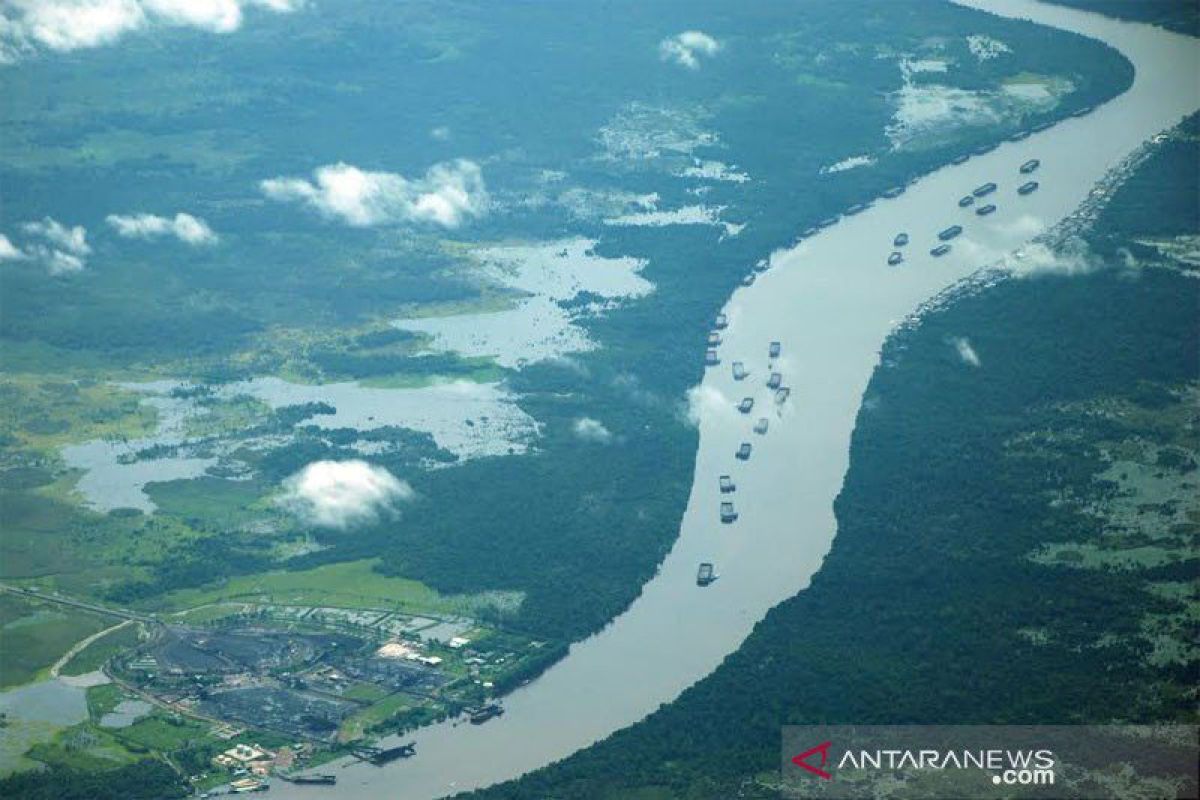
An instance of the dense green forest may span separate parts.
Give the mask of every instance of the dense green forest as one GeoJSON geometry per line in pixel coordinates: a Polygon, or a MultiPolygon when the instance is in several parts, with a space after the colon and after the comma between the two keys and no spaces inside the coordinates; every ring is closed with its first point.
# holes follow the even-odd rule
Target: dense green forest
{"type": "MultiPolygon", "coordinates": [[[[318,432],[303,420],[268,450],[235,452],[250,474],[149,485],[159,512],[140,516],[99,514],[69,503],[55,485],[69,477],[47,452],[8,442],[0,465],[3,578],[54,578],[67,591],[152,607],[164,592],[274,567],[297,568],[380,555],[382,571],[420,580],[443,592],[518,591],[526,598],[511,624],[546,637],[575,639],[601,627],[632,600],[673,542],[686,500],[697,436],[678,411],[686,390],[700,380],[707,325],[750,265],[818,220],[1009,134],[1104,101],[1128,87],[1133,70],[1116,51],[1082,37],[939,2],[855,2],[770,3],[733,9],[723,2],[628,4],[599,20],[587,6],[461,4],[449,15],[413,3],[388,16],[366,2],[340,4],[327,35],[356,43],[343,51],[289,17],[204,47],[178,33],[178,48],[155,49],[137,42],[86,54],[87,71],[52,59],[22,64],[23,82],[0,72],[0,91],[11,90],[11,135],[0,154],[0,181],[15,188],[0,223],[54,216],[94,224],[114,205],[156,201],[201,210],[223,237],[221,246],[163,254],[150,243],[117,242],[100,227],[87,271],[48,278],[34,262],[9,262],[0,274],[0,343],[10,368],[87,379],[166,377],[216,382],[280,373],[308,381],[470,375],[487,366],[451,355],[422,355],[425,337],[390,334],[385,321],[400,308],[477,303],[496,288],[478,285],[462,252],[495,240],[594,236],[598,255],[641,257],[655,293],[582,323],[599,349],[500,375],[541,429],[530,456],[479,459],[437,471],[422,467],[452,459],[412,430],[318,432]],[[256,199],[257,180],[340,160],[415,174],[430,162],[464,153],[486,161],[493,212],[455,231],[344,228],[256,199]],[[387,445],[374,461],[411,483],[419,499],[399,518],[345,534],[286,526],[272,539],[243,531],[286,476],[317,459],[354,457],[354,442],[387,445]],[[544,172],[566,172],[562,194],[601,198],[654,192],[664,209],[697,202],[695,181],[679,176],[700,155],[728,160],[753,180],[705,184],[703,202],[748,227],[732,238],[717,226],[618,227],[547,197],[544,172]],[[974,92],[996,112],[985,123],[951,125],[894,147],[887,135],[904,83],[974,92]],[[721,30],[729,50],[698,75],[661,64],[656,51],[664,28],[721,30]],[[87,103],[113,74],[142,76],[144,92],[112,96],[102,123],[113,128],[100,148],[87,103]],[[1014,102],[1002,89],[1016,78],[1070,88],[1038,106],[1014,102]],[[273,544],[312,533],[324,549],[280,563],[273,544]],[[580,417],[601,418],[614,437],[605,447],[582,441],[571,430],[580,417]],[[979,59],[969,51],[966,33],[991,36],[1011,48],[1003,58],[979,59]],[[187,89],[176,92],[171,64],[184,51],[201,63],[187,89]],[[600,147],[604,136],[657,149],[654,157],[612,156],[600,147]],[[897,64],[902,58],[943,58],[952,70],[904,75],[897,64]],[[875,160],[869,168],[822,173],[822,168],[859,154],[875,160]],[[453,132],[449,142],[424,134],[433,121],[453,132]],[[711,136],[710,149],[672,142],[711,136]],[[115,145],[132,137],[154,156],[115,145]],[[333,135],[322,119],[352,120],[333,135]],[[556,39],[574,43],[570,49],[541,47],[556,39]],[[298,76],[322,75],[317,88],[298,76]]],[[[52,428],[31,400],[34,422],[52,428]]]]}
{"type": "Polygon", "coordinates": [[[1194,265],[1144,247],[1135,267],[1114,248],[1140,236],[1140,219],[1154,236],[1195,242],[1200,226],[1192,204],[1200,191],[1198,121],[1194,116],[1120,189],[1095,226],[1091,273],[1013,279],[942,308],[889,340],[864,398],[851,446],[851,465],[835,508],[839,528],[831,550],[810,588],[774,609],[717,671],[642,722],[577,755],[523,779],[471,795],[478,798],[775,797],[782,724],[954,723],[1041,724],[1197,720],[1195,687],[1200,684],[1200,654],[1195,647],[1196,579],[1200,565],[1200,509],[1195,506],[1200,309],[1194,265]],[[966,339],[980,364],[962,359],[955,343],[966,339]],[[1158,496],[1148,489],[1158,480],[1174,488],[1158,496]]]}
{"type": "Polygon", "coordinates": [[[1157,25],[1193,36],[1200,36],[1200,5],[1192,0],[1048,0],[1054,3],[1103,14],[1120,19],[1157,25]]]}

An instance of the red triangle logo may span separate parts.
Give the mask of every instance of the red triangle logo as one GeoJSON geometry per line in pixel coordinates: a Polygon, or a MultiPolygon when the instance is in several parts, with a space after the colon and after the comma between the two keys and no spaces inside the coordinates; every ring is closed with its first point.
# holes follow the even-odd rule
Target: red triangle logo
{"type": "Polygon", "coordinates": [[[824,767],[828,761],[831,741],[827,741],[804,752],[792,758],[792,763],[801,768],[821,778],[828,780],[832,780],[832,775],[824,770],[812,765],[807,762],[807,759],[820,752],[820,767],[824,767]]]}

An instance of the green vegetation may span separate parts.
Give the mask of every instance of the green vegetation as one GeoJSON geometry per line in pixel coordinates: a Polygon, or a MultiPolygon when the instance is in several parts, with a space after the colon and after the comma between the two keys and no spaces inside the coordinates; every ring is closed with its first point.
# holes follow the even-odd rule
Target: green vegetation
{"type": "Polygon", "coordinates": [[[22,772],[0,780],[0,796],[30,800],[164,800],[186,797],[190,792],[170,766],[158,760],[145,760],[117,768],[91,771],[57,766],[41,771],[22,772]]]}
{"type": "Polygon", "coordinates": [[[87,646],[63,666],[61,674],[69,676],[86,674],[98,670],[114,655],[128,650],[138,644],[141,634],[139,624],[132,623],[111,631],[87,646]]]}
{"type": "Polygon", "coordinates": [[[1049,0],[1055,3],[1102,14],[1120,19],[1157,25],[1192,36],[1200,36],[1200,6],[1190,0],[1049,0]]]}
{"type": "MultiPolygon", "coordinates": [[[[747,797],[777,797],[780,726],[788,724],[1060,724],[1171,721],[1195,723],[1200,664],[1194,636],[1200,601],[1194,581],[1200,564],[1200,514],[1194,489],[1197,436],[1195,399],[1200,388],[1200,298],[1178,264],[1161,258],[1130,274],[1124,260],[1095,255],[1092,274],[1014,279],[944,307],[888,341],[867,391],[852,442],[850,468],[836,506],[839,533],[811,587],[774,609],[721,668],[644,721],[567,760],[505,785],[471,795],[481,798],[747,797]],[[1154,548],[1162,557],[1112,570],[1096,562],[1040,559],[1049,543],[1112,556],[1128,549],[1154,548]],[[982,364],[966,365],[949,342],[968,336],[982,364]]],[[[1186,207],[1177,193],[1198,194],[1200,143],[1161,149],[1144,168],[1146,175],[1176,171],[1185,178],[1161,188],[1136,177],[1102,214],[1089,241],[1096,249],[1117,244],[1107,233],[1132,211],[1158,201],[1165,210],[1186,207]]],[[[1162,235],[1196,235],[1197,218],[1174,213],[1153,223],[1162,235]]]]}
{"type": "Polygon", "coordinates": [[[381,574],[374,569],[376,560],[366,559],[358,561],[329,564],[307,570],[270,572],[232,578],[219,587],[179,590],[163,597],[155,603],[166,610],[186,609],[229,601],[244,601],[300,606],[327,606],[351,608],[392,608],[414,613],[443,613],[468,612],[486,603],[487,599],[457,596],[443,596],[419,582],[381,574]]]}
{"type": "Polygon", "coordinates": [[[0,688],[29,683],[51,666],[75,644],[90,635],[112,624],[112,620],[75,610],[35,601],[0,591],[0,688]]]}

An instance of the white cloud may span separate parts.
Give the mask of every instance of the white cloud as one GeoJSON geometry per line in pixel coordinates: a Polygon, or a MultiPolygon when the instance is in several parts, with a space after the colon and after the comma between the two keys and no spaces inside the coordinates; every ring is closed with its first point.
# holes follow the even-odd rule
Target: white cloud
{"type": "Polygon", "coordinates": [[[42,238],[57,248],[77,256],[85,256],[91,253],[91,248],[86,242],[87,232],[83,226],[68,227],[48,216],[39,221],[24,222],[21,227],[24,232],[30,235],[42,238]]]}
{"type": "Polygon", "coordinates": [[[157,25],[191,27],[216,33],[229,33],[241,27],[246,6],[257,6],[279,14],[293,11],[301,5],[301,0],[5,0],[0,5],[0,63],[10,63],[41,48],[61,52],[97,47],[113,43],[128,33],[157,25]]]}
{"type": "Polygon", "coordinates": [[[215,244],[219,238],[204,220],[185,213],[178,213],[172,218],[143,213],[134,215],[109,215],[106,219],[107,223],[114,228],[119,235],[125,238],[153,239],[163,236],[173,236],[185,243],[192,245],[202,245],[215,244]]]}
{"type": "Polygon", "coordinates": [[[659,45],[660,58],[664,61],[672,61],[689,69],[698,69],[700,65],[700,56],[711,57],[721,50],[722,45],[714,38],[709,35],[693,29],[662,40],[659,45]]]}
{"type": "Polygon", "coordinates": [[[27,254],[15,246],[9,238],[5,234],[0,234],[0,261],[11,260],[21,260],[29,257],[27,254]]]}
{"type": "Polygon", "coordinates": [[[61,274],[81,271],[86,264],[85,257],[93,251],[87,241],[87,230],[82,226],[69,227],[48,216],[41,220],[22,223],[21,230],[28,236],[43,240],[45,243],[26,244],[23,252],[5,238],[8,246],[22,257],[30,257],[45,265],[52,274],[61,274]]]}
{"type": "Polygon", "coordinates": [[[284,492],[278,500],[279,504],[310,524],[321,527],[343,529],[377,520],[381,514],[394,514],[397,504],[412,499],[414,492],[407,483],[398,479],[385,469],[360,460],[336,461],[325,460],[311,463],[299,472],[283,481],[284,492]]]}
{"type": "Polygon", "coordinates": [[[1069,239],[1055,250],[1040,242],[1029,244],[1005,260],[1005,266],[1012,270],[1017,277],[1032,277],[1044,275],[1080,275],[1090,273],[1103,266],[1101,260],[1093,255],[1085,242],[1077,237],[1069,239]]]}
{"type": "Polygon", "coordinates": [[[977,353],[968,339],[964,337],[952,337],[950,340],[962,362],[973,367],[977,367],[981,366],[981,362],[977,353]]]}
{"type": "Polygon", "coordinates": [[[685,417],[694,426],[699,426],[702,419],[719,419],[724,418],[726,422],[735,421],[738,415],[734,402],[717,388],[700,384],[690,389],[687,394],[685,417]]]}
{"type": "Polygon", "coordinates": [[[582,417],[575,420],[573,427],[574,434],[582,440],[595,443],[606,444],[612,440],[612,434],[603,423],[593,418],[582,417]]]}
{"type": "Polygon", "coordinates": [[[467,217],[481,217],[488,210],[489,199],[479,165],[471,161],[460,159],[433,165],[420,180],[409,180],[396,173],[366,171],[344,163],[322,166],[314,171],[314,180],[280,177],[262,181],[260,187],[268,197],[275,200],[304,202],[324,215],[358,227],[407,222],[425,222],[451,228],[459,226],[467,217]]]}

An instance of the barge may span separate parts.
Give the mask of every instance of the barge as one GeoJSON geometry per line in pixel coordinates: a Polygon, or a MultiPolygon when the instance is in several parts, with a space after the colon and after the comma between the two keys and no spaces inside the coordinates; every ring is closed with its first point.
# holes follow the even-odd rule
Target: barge
{"type": "Polygon", "coordinates": [[[772,341],[769,345],[769,358],[773,359],[778,358],[781,352],[781,343],[778,341],[772,341]]]}
{"type": "Polygon", "coordinates": [[[888,189],[882,193],[882,197],[889,199],[892,199],[900,196],[905,190],[905,186],[897,186],[888,189]]]}
{"type": "Polygon", "coordinates": [[[715,316],[713,327],[718,330],[722,330],[728,327],[728,320],[727,315],[723,313],[720,313],[715,316]]]}
{"type": "Polygon", "coordinates": [[[944,242],[951,240],[960,235],[963,231],[962,225],[952,225],[938,233],[938,239],[944,242]]]}
{"type": "Polygon", "coordinates": [[[893,245],[896,247],[905,247],[909,242],[909,235],[905,232],[899,232],[893,240],[893,245]]]}
{"type": "Polygon", "coordinates": [[[756,276],[754,272],[749,272],[742,278],[740,282],[742,286],[749,286],[753,284],[756,276]]]}
{"type": "Polygon", "coordinates": [[[758,420],[753,429],[754,433],[761,435],[765,435],[767,433],[769,426],[769,420],[765,417],[763,417],[758,420]]]}
{"type": "Polygon", "coordinates": [[[1039,183],[1036,181],[1029,181],[1018,188],[1018,194],[1023,195],[1028,195],[1035,191],[1039,188],[1039,183]]]}
{"type": "Polygon", "coordinates": [[[1040,165],[1040,160],[1036,159],[1032,159],[1027,161],[1020,166],[1019,171],[1022,174],[1029,174],[1037,170],[1040,165]]]}
{"type": "Polygon", "coordinates": [[[993,182],[988,182],[976,188],[972,191],[972,195],[977,198],[983,197],[997,190],[997,184],[993,182]]]}
{"type": "Polygon", "coordinates": [[[720,492],[724,494],[732,493],[736,490],[736,486],[730,475],[721,475],[719,478],[719,484],[720,492]]]}
{"type": "Polygon", "coordinates": [[[697,573],[696,582],[698,586],[706,586],[712,583],[716,579],[713,564],[708,562],[702,562],[699,566],[697,573]]]}
{"type": "Polygon", "coordinates": [[[496,717],[501,716],[504,712],[503,707],[497,703],[491,703],[474,709],[468,710],[467,714],[470,722],[475,725],[480,725],[496,717]]]}
{"type": "Polygon", "coordinates": [[[710,348],[705,351],[705,363],[708,367],[720,364],[718,353],[715,349],[710,348]]]}
{"type": "Polygon", "coordinates": [[[754,404],[754,399],[751,397],[744,397],[738,405],[738,409],[741,413],[746,414],[750,413],[752,411],[754,404]]]}
{"type": "Polygon", "coordinates": [[[745,461],[749,460],[752,450],[752,445],[748,442],[742,442],[740,445],[735,455],[737,459],[745,461]]]}
{"type": "Polygon", "coordinates": [[[729,524],[735,521],[738,516],[733,503],[728,501],[720,503],[720,518],[722,523],[729,524]]]}
{"type": "Polygon", "coordinates": [[[903,260],[903,254],[899,251],[893,251],[889,256],[887,260],[888,265],[893,266],[900,264],[903,260]]]}
{"type": "Polygon", "coordinates": [[[997,206],[993,204],[987,204],[976,209],[975,213],[980,216],[985,216],[997,211],[997,206]]]}
{"type": "Polygon", "coordinates": [[[950,244],[941,244],[931,250],[930,254],[935,257],[940,257],[950,252],[951,248],[950,244]]]}
{"type": "Polygon", "coordinates": [[[767,382],[768,389],[775,390],[780,388],[782,380],[781,372],[772,372],[767,382]]]}
{"type": "Polygon", "coordinates": [[[737,361],[732,363],[732,375],[734,379],[739,381],[744,379],[749,374],[744,367],[743,362],[737,361]]]}

